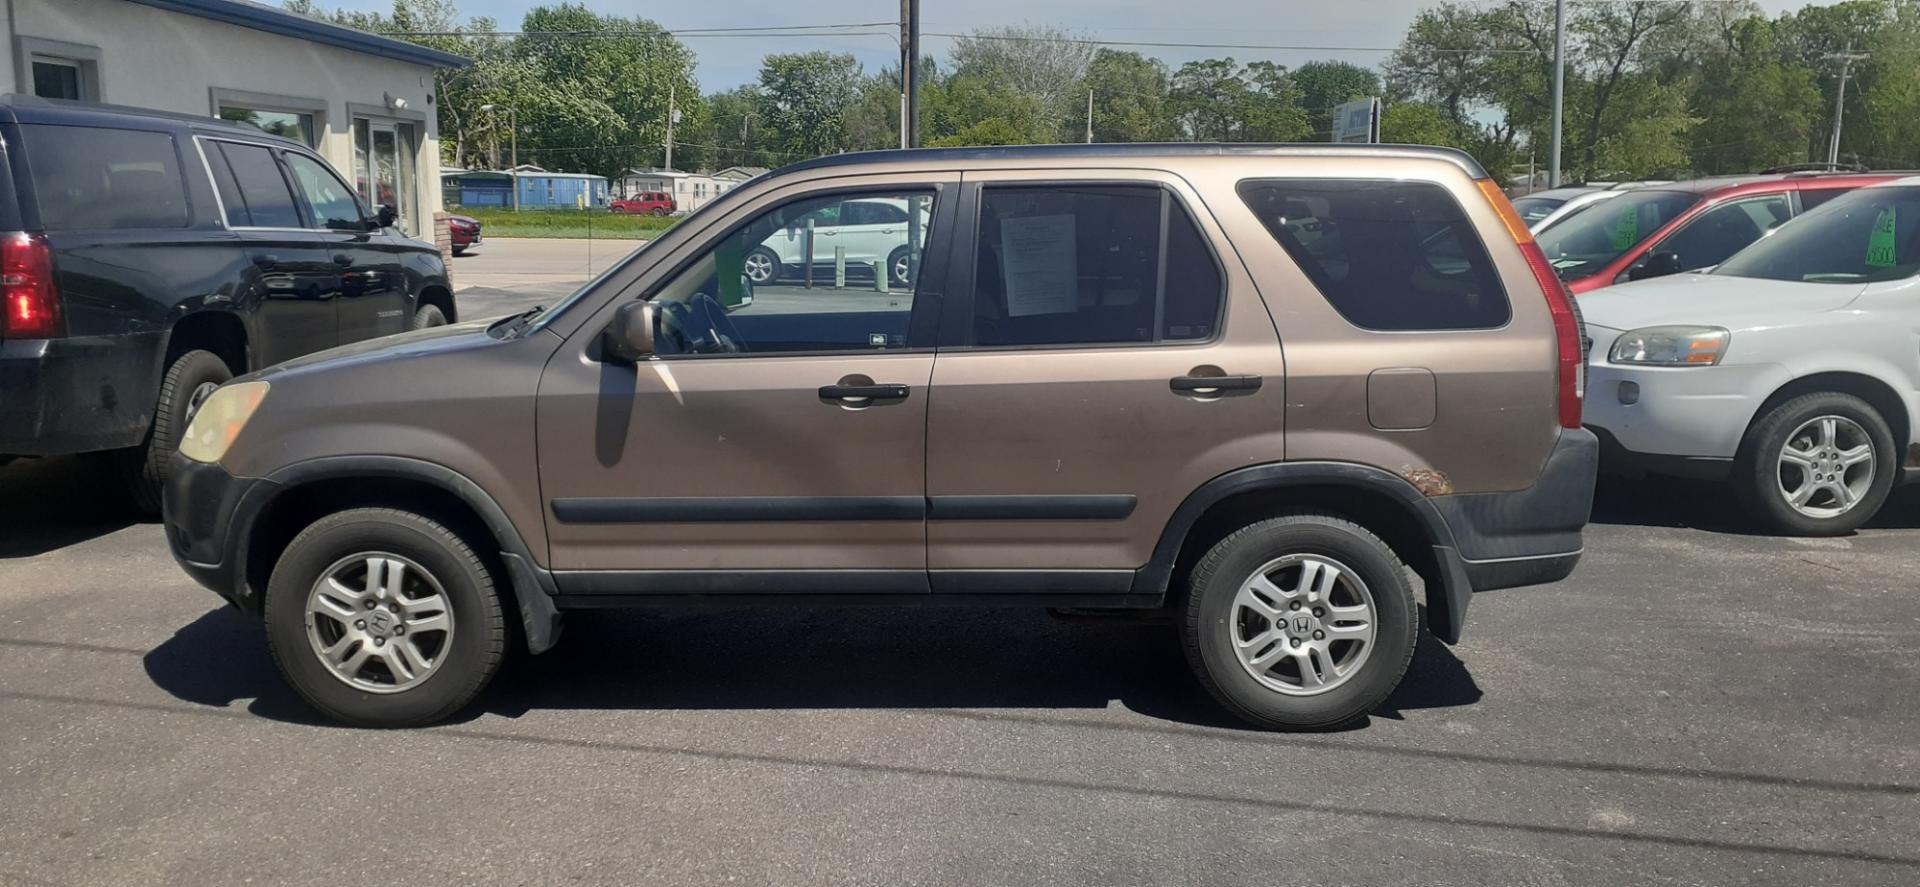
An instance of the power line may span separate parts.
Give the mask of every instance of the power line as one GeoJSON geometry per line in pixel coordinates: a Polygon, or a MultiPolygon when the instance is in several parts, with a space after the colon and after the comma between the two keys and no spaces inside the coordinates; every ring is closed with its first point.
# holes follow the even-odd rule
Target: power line
{"type": "MultiPolygon", "coordinates": [[[[925,32],[923,36],[957,39],[1024,42],[1063,43],[1079,45],[1169,48],[1332,52],[1368,52],[1391,53],[1399,51],[1400,47],[1347,46],[1323,46],[1288,44],[1217,43],[1199,42],[1141,41],[1083,38],[1044,37],[998,34],[964,34],[948,32],[925,32]]],[[[1456,49],[1428,48],[1421,52],[1444,53],[1535,54],[1536,50],[1527,48],[1475,47],[1456,49]]]]}

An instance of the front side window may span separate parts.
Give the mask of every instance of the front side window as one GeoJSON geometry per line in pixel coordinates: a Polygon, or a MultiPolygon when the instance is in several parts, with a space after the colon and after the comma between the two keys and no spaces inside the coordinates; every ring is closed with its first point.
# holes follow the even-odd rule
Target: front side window
{"type": "Polygon", "coordinates": [[[313,147],[317,145],[314,115],[310,113],[287,112],[223,105],[219,111],[219,118],[226,120],[251,125],[269,134],[284,137],[313,147]]]}
{"type": "Polygon", "coordinates": [[[228,166],[241,199],[239,206],[227,205],[228,224],[232,226],[270,228],[305,228],[291,189],[270,149],[262,146],[225,142],[211,144],[228,166]]]}
{"type": "Polygon", "coordinates": [[[305,196],[319,226],[337,230],[363,231],[366,227],[358,203],[352,191],[331,171],[309,157],[289,152],[285,155],[288,165],[305,196]]]}
{"type": "Polygon", "coordinates": [[[1156,186],[1056,185],[1039,187],[987,187],[983,192],[977,241],[972,345],[989,347],[1151,343],[1211,339],[1217,330],[1225,288],[1219,267],[1184,206],[1156,186]]]}
{"type": "Polygon", "coordinates": [[[1433,182],[1313,179],[1248,181],[1238,188],[1242,199],[1326,299],[1349,322],[1364,329],[1390,331],[1488,329],[1504,325],[1511,315],[1506,293],[1481,239],[1459,204],[1445,188],[1433,182]]]}
{"type": "Polygon", "coordinates": [[[927,236],[935,195],[930,191],[905,191],[864,195],[919,213],[923,224],[862,231],[807,226],[828,208],[838,212],[840,197],[809,198],[769,210],[710,245],[704,253],[651,297],[657,308],[656,353],[662,355],[771,354],[831,351],[882,351],[906,347],[915,294],[915,274],[927,236]]]}
{"type": "Polygon", "coordinates": [[[1920,186],[1862,188],[1833,199],[1728,258],[1710,273],[1717,275],[1808,282],[1852,284],[1905,279],[1920,270],[1920,186]]]}
{"type": "Polygon", "coordinates": [[[1564,280],[1575,280],[1596,274],[1699,202],[1702,198],[1690,192],[1657,190],[1639,190],[1628,192],[1582,211],[1540,232],[1537,241],[1544,254],[1564,280]]]}
{"type": "Polygon", "coordinates": [[[1529,196],[1514,199],[1512,202],[1515,209],[1520,215],[1523,221],[1530,225],[1546,217],[1565,204],[1566,199],[1545,197],[1529,196]]]}
{"type": "Polygon", "coordinates": [[[1705,210],[1652,248],[1649,253],[1669,252],[1677,256],[1680,271],[1691,271],[1716,265],[1790,218],[1791,212],[1786,194],[1777,194],[1755,199],[1732,202],[1705,210]]]}
{"type": "Polygon", "coordinates": [[[173,137],[167,133],[90,127],[27,124],[20,127],[30,164],[42,225],[48,231],[186,227],[189,221],[183,180],[173,137]]]}

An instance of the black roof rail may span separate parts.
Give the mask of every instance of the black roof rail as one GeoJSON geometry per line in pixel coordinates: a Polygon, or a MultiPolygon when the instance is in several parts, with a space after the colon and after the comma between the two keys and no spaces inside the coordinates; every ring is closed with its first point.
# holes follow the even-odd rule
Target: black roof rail
{"type": "Polygon", "coordinates": [[[1068,143],[1039,145],[895,149],[834,154],[790,164],[774,171],[778,174],[856,164],[1021,159],[1181,156],[1323,156],[1344,154],[1434,158],[1452,162],[1473,178],[1486,178],[1488,174],[1477,160],[1462,150],[1447,147],[1414,145],[1329,143],[1068,143]]]}

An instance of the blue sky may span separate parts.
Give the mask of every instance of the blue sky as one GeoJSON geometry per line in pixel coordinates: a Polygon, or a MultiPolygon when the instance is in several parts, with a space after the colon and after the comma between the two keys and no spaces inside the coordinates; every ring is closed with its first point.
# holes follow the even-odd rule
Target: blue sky
{"type": "MultiPolygon", "coordinates": [[[[1195,42],[1384,47],[1395,46],[1416,11],[1432,4],[1425,0],[1126,0],[921,0],[925,32],[965,32],[977,27],[1024,23],[1058,25],[1099,39],[1195,42]]],[[[633,0],[585,0],[586,5],[599,12],[649,18],[670,29],[874,22],[898,20],[899,0],[806,0],[799,2],[708,3],[704,4],[644,2],[633,0]]],[[[897,58],[897,44],[887,37],[808,37],[690,38],[685,41],[699,57],[698,75],[703,91],[712,92],[755,80],[761,57],[767,53],[825,49],[854,53],[871,71],[897,58]]],[[[1333,58],[1374,66],[1387,55],[1380,52],[1317,52],[1140,48],[1174,66],[1193,59],[1229,55],[1243,61],[1267,59],[1292,66],[1316,58],[1333,58]]],[[[456,0],[463,16],[492,15],[503,30],[517,29],[523,15],[537,0],[456,0]]],[[[321,0],[322,5],[369,10],[390,10],[391,0],[321,0]]],[[[1760,0],[1769,14],[1808,4],[1791,0],[1760,0]]],[[[950,41],[927,37],[925,50],[942,57],[950,41]]]]}

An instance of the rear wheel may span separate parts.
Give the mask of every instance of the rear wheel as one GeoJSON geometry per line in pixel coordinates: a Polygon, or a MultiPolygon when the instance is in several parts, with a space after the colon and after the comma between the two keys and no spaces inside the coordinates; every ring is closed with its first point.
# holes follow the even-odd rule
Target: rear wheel
{"type": "Polygon", "coordinates": [[[650,214],[655,217],[663,217],[668,214],[668,210],[664,207],[655,207],[650,214]]]}
{"type": "Polygon", "coordinates": [[[908,247],[903,245],[892,250],[888,258],[887,264],[890,286],[897,288],[906,288],[909,284],[911,273],[911,265],[908,247]]]}
{"type": "Polygon", "coordinates": [[[451,247],[451,254],[456,257],[459,257],[464,255],[468,247],[464,245],[456,245],[451,247]]]}
{"type": "Polygon", "coordinates": [[[1363,718],[1391,694],[1410,663],[1416,640],[1415,606],[1405,567],[1380,539],[1356,524],[1326,515],[1300,512],[1246,526],[1216,544],[1191,571],[1183,634],[1189,661],[1201,683],[1227,710],[1261,727],[1304,730],[1338,728],[1363,718]]]}
{"type": "Polygon", "coordinates": [[[1898,462],[1896,445],[1886,421],[1869,403],[1850,394],[1819,392],[1793,398],[1774,408],[1753,425],[1743,442],[1733,479],[1742,498],[1766,529],[1791,535],[1814,536],[1836,535],[1852,531],[1873,517],[1890,493],[1898,462]]]}
{"type": "Polygon", "coordinates": [[[273,658],[288,682],[313,706],[334,719],[359,726],[400,727],[429,724],[448,717],[472,701],[492,678],[504,657],[507,643],[501,603],[486,565],[462,537],[427,517],[399,510],[368,508],[339,512],[316,521],[293,540],[274,567],[265,598],[263,617],[273,658]]]}
{"type": "Polygon", "coordinates": [[[749,252],[744,261],[744,273],[748,280],[755,285],[770,283],[778,277],[782,266],[779,256],[770,249],[763,246],[749,252]]]}
{"type": "Polygon", "coordinates": [[[192,350],[178,356],[168,365],[155,406],[153,423],[146,444],[120,454],[122,468],[133,503],[141,513],[151,516],[160,514],[164,486],[169,473],[168,464],[194,414],[217,387],[232,378],[232,371],[222,359],[207,350],[192,350]]]}

